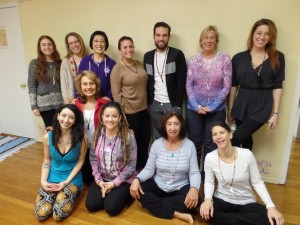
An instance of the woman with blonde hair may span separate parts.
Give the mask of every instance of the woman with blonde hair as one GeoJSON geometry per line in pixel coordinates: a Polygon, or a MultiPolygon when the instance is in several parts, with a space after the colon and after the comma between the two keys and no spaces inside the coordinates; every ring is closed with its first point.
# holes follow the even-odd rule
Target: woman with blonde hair
{"type": "Polygon", "coordinates": [[[88,146],[87,155],[85,159],[85,162],[82,168],[83,179],[84,183],[89,184],[93,181],[92,171],[91,166],[89,160],[89,155],[90,149],[96,129],[99,123],[99,117],[102,106],[110,100],[100,97],[101,82],[97,77],[95,73],[91,71],[83,71],[80,75],[75,78],[76,87],[78,92],[78,99],[75,99],[75,105],[82,111],[84,119],[84,126],[85,132],[88,138],[88,146]]]}
{"type": "Polygon", "coordinates": [[[60,70],[61,82],[61,86],[62,96],[65,104],[67,103],[71,103],[74,98],[75,89],[74,86],[74,80],[77,75],[79,65],[83,57],[87,56],[87,52],[82,38],[78,33],[74,32],[71,32],[66,35],[65,40],[65,44],[67,52],[67,54],[63,60],[61,66],[60,70]]]}

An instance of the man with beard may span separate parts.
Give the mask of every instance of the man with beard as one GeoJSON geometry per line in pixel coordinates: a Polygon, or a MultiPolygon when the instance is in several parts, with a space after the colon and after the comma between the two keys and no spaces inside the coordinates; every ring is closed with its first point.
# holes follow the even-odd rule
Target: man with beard
{"type": "Polygon", "coordinates": [[[184,97],[186,93],[185,89],[187,70],[185,56],[181,50],[168,46],[168,42],[170,38],[171,27],[166,22],[157,22],[154,26],[153,32],[156,49],[148,52],[144,55],[144,65],[148,75],[148,103],[150,106],[150,114],[155,140],[162,136],[159,134],[159,128],[161,119],[164,114],[169,111],[176,110],[182,113],[182,109],[181,109],[184,97]]]}

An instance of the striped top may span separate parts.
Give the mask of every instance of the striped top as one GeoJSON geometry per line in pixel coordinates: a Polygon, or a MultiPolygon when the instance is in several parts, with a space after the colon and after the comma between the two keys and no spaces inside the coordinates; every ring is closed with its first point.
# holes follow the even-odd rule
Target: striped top
{"type": "Polygon", "coordinates": [[[144,169],[139,173],[137,177],[143,182],[153,177],[155,181],[159,188],[166,192],[172,192],[178,190],[184,186],[190,184],[190,187],[200,188],[201,177],[198,165],[195,146],[194,146],[193,142],[186,138],[183,141],[181,145],[178,149],[174,151],[170,151],[165,147],[163,138],[160,138],[155,141],[151,147],[149,157],[146,165],[144,169]]]}

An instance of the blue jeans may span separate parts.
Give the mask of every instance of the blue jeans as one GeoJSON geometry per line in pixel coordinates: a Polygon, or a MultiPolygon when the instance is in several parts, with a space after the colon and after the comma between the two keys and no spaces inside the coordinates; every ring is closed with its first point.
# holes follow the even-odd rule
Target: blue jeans
{"type": "MultiPolygon", "coordinates": [[[[226,114],[225,109],[204,115],[201,115],[194,111],[189,109],[187,109],[186,116],[187,125],[190,139],[195,145],[197,151],[198,163],[201,159],[202,145],[204,148],[203,161],[204,161],[206,154],[216,149],[217,147],[215,143],[213,142],[211,132],[211,127],[213,123],[220,121],[225,121],[226,117],[226,114]]],[[[203,172],[203,165],[201,169],[203,172]]]]}

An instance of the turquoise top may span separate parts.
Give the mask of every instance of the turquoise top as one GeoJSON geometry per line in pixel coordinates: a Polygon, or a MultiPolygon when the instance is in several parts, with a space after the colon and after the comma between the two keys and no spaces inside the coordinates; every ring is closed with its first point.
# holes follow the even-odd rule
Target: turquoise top
{"type": "MultiPolygon", "coordinates": [[[[50,131],[49,133],[48,131],[49,145],[50,150],[51,164],[50,169],[48,177],[48,182],[57,183],[59,183],[67,179],[73,169],[77,163],[79,159],[80,153],[80,143],[76,143],[74,147],[67,152],[66,154],[62,154],[59,150],[55,148],[52,142],[52,131],[50,131]]],[[[75,176],[71,182],[71,184],[75,184],[76,185],[81,189],[83,185],[82,176],[81,172],[80,170],[76,176],[75,176]]]]}

